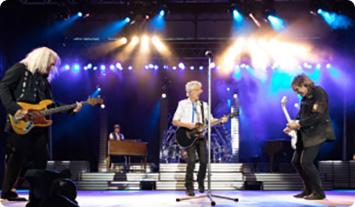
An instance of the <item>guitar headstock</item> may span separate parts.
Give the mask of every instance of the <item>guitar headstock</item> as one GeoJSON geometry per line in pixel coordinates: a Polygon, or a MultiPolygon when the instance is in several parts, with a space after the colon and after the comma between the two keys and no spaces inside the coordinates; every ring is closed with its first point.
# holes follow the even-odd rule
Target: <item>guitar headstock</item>
{"type": "Polygon", "coordinates": [[[87,100],[87,102],[88,104],[93,106],[99,104],[103,104],[103,102],[104,102],[102,98],[99,97],[95,98],[89,97],[87,100]]]}
{"type": "Polygon", "coordinates": [[[283,97],[281,100],[281,105],[284,106],[285,106],[287,102],[287,98],[288,97],[284,96],[283,97]]]}

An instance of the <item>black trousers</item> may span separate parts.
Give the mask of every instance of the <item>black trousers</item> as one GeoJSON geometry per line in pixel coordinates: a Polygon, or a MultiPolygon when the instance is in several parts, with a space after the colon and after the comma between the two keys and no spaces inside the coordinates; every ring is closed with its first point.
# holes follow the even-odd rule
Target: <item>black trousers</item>
{"type": "Polygon", "coordinates": [[[7,132],[5,163],[5,169],[2,190],[2,195],[3,195],[10,191],[14,186],[16,182],[19,177],[21,172],[24,168],[33,169],[45,169],[47,164],[48,156],[48,129],[42,128],[36,128],[25,135],[18,135],[13,132],[7,132]]]}
{"type": "Polygon", "coordinates": [[[204,139],[200,139],[195,142],[195,144],[186,150],[187,152],[187,164],[185,182],[185,187],[188,189],[193,189],[193,173],[195,168],[195,164],[197,160],[196,156],[196,152],[197,152],[200,165],[197,177],[197,180],[199,184],[203,184],[204,181],[206,176],[207,162],[207,149],[206,140],[204,139]]]}
{"type": "Polygon", "coordinates": [[[308,193],[316,193],[323,194],[323,191],[321,185],[321,181],[319,172],[314,163],[315,160],[319,152],[320,146],[320,145],[313,146],[304,148],[301,142],[300,144],[297,144],[297,148],[293,154],[292,163],[296,170],[300,176],[303,182],[304,187],[304,191],[308,193]]]}

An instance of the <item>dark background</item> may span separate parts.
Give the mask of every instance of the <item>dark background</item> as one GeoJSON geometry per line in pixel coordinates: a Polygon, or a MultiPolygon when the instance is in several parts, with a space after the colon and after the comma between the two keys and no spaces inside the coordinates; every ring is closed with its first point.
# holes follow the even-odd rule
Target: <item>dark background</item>
{"type": "MultiPolygon", "coordinates": [[[[159,124],[161,119],[166,120],[168,126],[179,100],[185,98],[184,86],[187,81],[194,79],[200,80],[206,86],[203,98],[207,101],[207,71],[170,71],[146,71],[142,72],[124,71],[118,74],[108,73],[105,77],[88,70],[77,73],[70,71],[60,73],[52,83],[54,95],[57,101],[68,103],[86,99],[97,87],[101,87],[106,106],[104,110],[97,107],[85,107],[81,113],[71,116],[60,114],[54,116],[55,123],[52,129],[53,160],[86,160],[90,162],[92,170],[96,170],[99,154],[100,121],[106,122],[110,132],[112,124],[119,123],[127,139],[140,139],[149,143],[149,162],[159,162],[159,147],[162,129],[159,124]],[[167,93],[168,114],[160,114],[161,93],[167,93]],[[108,116],[104,121],[100,118],[105,109],[108,116]]],[[[79,1],[73,4],[68,2],[51,4],[24,4],[19,1],[6,1],[0,8],[1,31],[0,35],[0,78],[12,64],[19,61],[34,48],[41,46],[48,46],[60,54],[63,63],[78,62],[84,64],[90,62],[103,63],[112,61],[116,53],[108,53],[103,49],[98,50],[99,46],[106,44],[106,40],[94,41],[75,41],[75,37],[93,37],[94,31],[118,17],[122,18],[127,15],[128,7],[138,13],[146,9],[151,12],[157,11],[159,1],[149,2],[143,8],[129,4],[124,0],[122,4],[104,5],[89,4],[90,1],[79,1]],[[90,17],[75,22],[75,26],[55,31],[55,23],[70,15],[75,15],[77,11],[90,12],[90,17]]],[[[337,137],[336,142],[324,144],[319,159],[328,160],[351,159],[355,149],[354,108],[353,82],[354,74],[354,27],[344,30],[332,31],[319,19],[309,21],[309,1],[275,2],[275,7],[279,14],[293,23],[288,35],[311,43],[320,50],[327,49],[333,52],[332,62],[336,63],[340,71],[351,81],[348,85],[343,86],[336,85],[339,81],[324,73],[315,82],[323,86],[329,93],[330,111],[337,137]],[[344,152],[343,140],[344,136],[347,142],[344,152]]],[[[273,73],[265,84],[246,72],[239,78],[215,76],[214,82],[213,112],[216,117],[228,113],[227,99],[231,100],[234,93],[238,93],[241,105],[240,126],[241,130],[240,155],[240,162],[250,162],[253,156],[259,156],[266,160],[262,149],[267,140],[286,137],[283,133],[284,119],[279,106],[279,99],[286,93],[294,103],[298,99],[289,88],[293,76],[273,73]],[[229,87],[230,91],[225,90],[229,87]]],[[[169,10],[166,27],[163,33],[167,42],[175,52],[176,62],[182,61],[191,64],[207,66],[207,60],[203,54],[208,49],[218,52],[228,45],[232,22],[228,10],[230,6],[230,1],[211,1],[212,3],[179,4],[174,1],[166,1],[169,10]]],[[[142,28],[130,26],[119,34],[128,35],[142,31],[142,28]]],[[[6,115],[2,106],[0,126],[2,132],[6,115]]],[[[261,34],[271,29],[252,28],[253,33],[261,34]]],[[[157,57],[153,60],[158,64],[166,64],[164,59],[157,57]]],[[[254,9],[262,8],[261,3],[255,3],[254,9]]],[[[290,107],[291,115],[298,111],[290,107]]],[[[4,135],[1,131],[1,142],[4,143],[4,135]]]]}

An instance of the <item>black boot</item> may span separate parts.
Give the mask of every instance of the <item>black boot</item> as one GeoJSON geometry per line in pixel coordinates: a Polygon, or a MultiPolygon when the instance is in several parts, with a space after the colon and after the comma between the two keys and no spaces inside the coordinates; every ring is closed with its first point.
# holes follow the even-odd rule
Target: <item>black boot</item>
{"type": "Polygon", "coordinates": [[[8,200],[9,201],[27,201],[27,199],[22,197],[19,197],[17,193],[12,191],[7,191],[9,192],[4,192],[1,194],[1,198],[4,199],[8,200]]]}

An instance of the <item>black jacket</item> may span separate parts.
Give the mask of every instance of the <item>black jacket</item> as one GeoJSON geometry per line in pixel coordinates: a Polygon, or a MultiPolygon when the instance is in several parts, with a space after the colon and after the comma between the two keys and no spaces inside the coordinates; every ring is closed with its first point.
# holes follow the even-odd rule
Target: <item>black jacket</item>
{"type": "MultiPolygon", "coordinates": [[[[39,73],[32,74],[26,67],[23,63],[17,63],[8,69],[0,82],[0,98],[7,113],[14,115],[18,109],[22,109],[16,102],[24,102],[36,104],[45,99],[52,99],[51,88],[46,76],[39,73]]],[[[5,132],[10,132],[10,125],[8,118],[5,127],[5,132]]],[[[44,131],[47,129],[39,129],[44,131]]]]}
{"type": "Polygon", "coordinates": [[[21,108],[16,102],[24,102],[36,104],[37,103],[44,99],[52,99],[51,88],[46,76],[38,73],[33,74],[27,69],[25,65],[21,63],[17,63],[7,70],[4,76],[0,82],[0,98],[2,103],[6,110],[6,112],[13,115],[17,110],[21,108]]]}
{"type": "Polygon", "coordinates": [[[309,147],[317,145],[327,141],[335,140],[334,132],[332,127],[329,113],[328,108],[328,96],[325,90],[318,86],[314,86],[308,94],[308,95],[302,98],[300,111],[299,111],[296,119],[298,120],[301,127],[298,132],[298,136],[302,141],[304,147],[309,147]]]}

